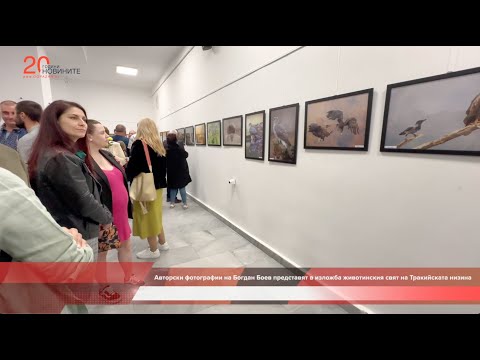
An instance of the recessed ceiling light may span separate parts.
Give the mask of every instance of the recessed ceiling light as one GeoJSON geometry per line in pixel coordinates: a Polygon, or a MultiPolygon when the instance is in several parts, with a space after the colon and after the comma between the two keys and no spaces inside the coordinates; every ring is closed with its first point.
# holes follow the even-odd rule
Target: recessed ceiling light
{"type": "Polygon", "coordinates": [[[138,69],[126,67],[121,66],[117,66],[116,68],[116,72],[120,74],[128,75],[132,76],[136,76],[138,72],[138,69]]]}

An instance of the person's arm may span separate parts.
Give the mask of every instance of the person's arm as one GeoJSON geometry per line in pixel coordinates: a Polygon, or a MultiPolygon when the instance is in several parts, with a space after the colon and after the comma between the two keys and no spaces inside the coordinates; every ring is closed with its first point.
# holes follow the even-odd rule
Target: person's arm
{"type": "Polygon", "coordinates": [[[144,169],[148,168],[148,167],[142,142],[139,140],[134,142],[132,146],[131,153],[126,169],[127,179],[131,182],[138,175],[142,172],[149,171],[144,169]]]}
{"type": "Polygon", "coordinates": [[[68,158],[65,154],[59,154],[49,160],[46,166],[45,171],[49,180],[65,201],[73,210],[81,216],[88,218],[100,224],[108,224],[112,223],[112,215],[106,206],[97,201],[89,189],[84,175],[81,168],[81,165],[68,158]]]}
{"type": "Polygon", "coordinates": [[[116,161],[120,163],[123,167],[127,162],[125,154],[122,149],[120,143],[118,143],[114,142],[111,146],[111,154],[113,154],[118,160],[116,158],[116,161]]]}
{"type": "Polygon", "coordinates": [[[28,146],[26,143],[24,138],[20,138],[17,144],[17,151],[19,154],[24,164],[27,164],[28,162],[28,146]]]}
{"type": "Polygon", "coordinates": [[[58,225],[34,193],[19,177],[4,169],[0,169],[0,196],[2,200],[0,204],[0,216],[2,223],[0,230],[0,248],[16,260],[26,262],[93,262],[93,252],[91,248],[78,246],[73,236],[58,225]]]}
{"type": "Polygon", "coordinates": [[[5,145],[0,144],[0,168],[4,168],[9,171],[21,178],[29,186],[30,186],[27,168],[25,164],[22,160],[18,152],[11,148],[5,145]]]}
{"type": "Polygon", "coordinates": [[[136,139],[136,137],[134,133],[129,139],[127,147],[128,150],[131,151],[131,148],[133,144],[136,139]]]}

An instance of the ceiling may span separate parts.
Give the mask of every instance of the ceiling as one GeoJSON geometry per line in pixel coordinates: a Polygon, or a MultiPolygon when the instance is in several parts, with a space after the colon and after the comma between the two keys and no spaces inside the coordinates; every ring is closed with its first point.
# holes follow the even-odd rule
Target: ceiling
{"type": "Polygon", "coordinates": [[[80,75],[66,75],[72,78],[88,81],[93,81],[115,85],[141,88],[151,90],[169,68],[173,62],[183,50],[185,46],[43,46],[50,61],[50,64],[58,65],[62,68],[80,68],[80,75]],[[116,73],[116,66],[122,66],[138,68],[138,76],[133,76],[121,75],[116,73]]]}

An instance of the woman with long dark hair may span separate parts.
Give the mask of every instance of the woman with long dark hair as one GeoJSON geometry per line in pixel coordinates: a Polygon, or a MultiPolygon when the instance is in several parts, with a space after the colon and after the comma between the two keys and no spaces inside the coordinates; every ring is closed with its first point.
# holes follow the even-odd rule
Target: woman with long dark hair
{"type": "Polygon", "coordinates": [[[43,204],[58,224],[67,228],[76,228],[87,241],[96,255],[98,251],[98,244],[99,224],[112,225],[112,214],[100,201],[100,186],[93,174],[93,163],[86,143],[87,119],[85,108],[76,103],[62,100],[58,100],[51,103],[44,111],[41,118],[41,124],[38,136],[33,146],[31,155],[28,163],[30,179],[32,187],[43,204]]]}

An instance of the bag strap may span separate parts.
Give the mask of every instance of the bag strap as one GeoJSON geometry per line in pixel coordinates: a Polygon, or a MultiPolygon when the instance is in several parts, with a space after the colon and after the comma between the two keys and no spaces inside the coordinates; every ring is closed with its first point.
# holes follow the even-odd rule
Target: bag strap
{"type": "Polygon", "coordinates": [[[142,140],[141,139],[143,146],[146,157],[148,166],[151,173],[153,172],[149,153],[146,142],[145,142],[142,140]]]}

